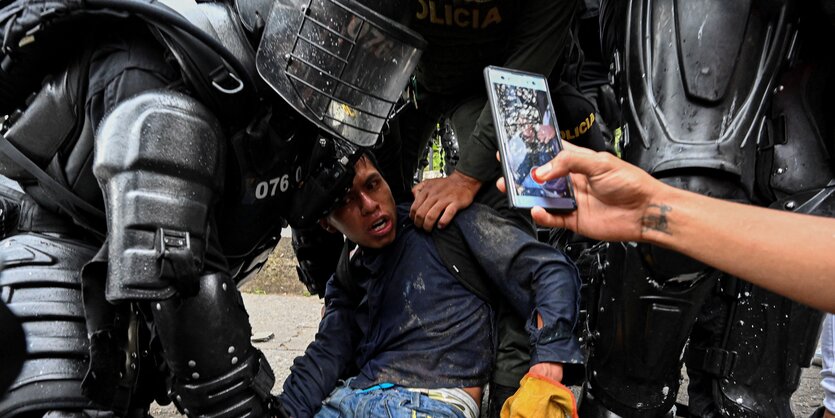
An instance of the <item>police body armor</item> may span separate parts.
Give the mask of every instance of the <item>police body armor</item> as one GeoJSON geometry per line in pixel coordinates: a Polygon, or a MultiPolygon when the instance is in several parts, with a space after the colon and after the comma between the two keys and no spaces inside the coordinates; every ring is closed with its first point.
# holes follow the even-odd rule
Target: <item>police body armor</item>
{"type": "MultiPolygon", "coordinates": [[[[350,1],[347,6],[324,0],[309,8],[293,7],[298,1],[237,1],[237,9],[225,3],[195,3],[171,0],[162,12],[165,22],[182,22],[175,28],[128,18],[108,23],[107,51],[130,51],[124,61],[98,62],[94,42],[82,45],[8,123],[0,141],[2,173],[20,183],[24,193],[1,188],[3,239],[0,254],[7,264],[0,281],[3,300],[20,321],[27,338],[28,355],[16,380],[0,400],[0,417],[43,413],[145,416],[150,402],[173,403],[188,416],[285,416],[270,393],[275,379],[263,354],[251,345],[248,318],[236,285],[256,274],[278,241],[279,230],[289,222],[306,226],[338,199],[353,177],[351,169],[360,149],[350,139],[368,146],[407,81],[380,69],[368,78],[339,79],[339,71],[369,63],[360,59],[370,37],[379,42],[398,29],[350,1]],[[354,45],[336,68],[327,68],[311,49],[283,51],[274,45],[286,36],[324,36],[330,34],[354,45]],[[107,116],[88,96],[102,67],[104,72],[140,68],[137,84],[107,85],[102,96],[107,116]],[[257,52],[249,39],[265,33],[261,41],[268,44],[284,65],[265,78],[266,84],[255,82],[257,52]],[[328,28],[308,23],[308,32],[284,34],[286,19],[303,20],[336,13],[328,28]],[[317,63],[316,72],[340,91],[309,90],[305,66],[288,62],[317,63]],[[368,100],[374,103],[374,125],[340,125],[347,112],[362,119],[368,100]],[[245,117],[222,96],[253,92],[245,117]],[[292,108],[303,104],[298,96],[322,95],[316,102],[323,113],[292,108]],[[345,85],[377,92],[372,101],[346,91],[345,85]],[[278,16],[282,22],[265,21],[273,4],[288,13],[278,16]],[[218,48],[225,50],[218,62],[216,55],[194,53],[194,49],[218,48]],[[268,84],[283,83],[279,99],[268,84]],[[354,40],[342,33],[351,22],[354,40]],[[129,89],[119,97],[118,87],[129,89]]],[[[398,45],[404,55],[382,57],[400,59],[408,72],[421,51],[410,45],[398,45]]],[[[120,19],[134,12],[104,14],[120,19]]]]}
{"type": "MultiPolygon", "coordinates": [[[[833,216],[833,168],[830,163],[832,132],[826,121],[822,98],[832,90],[826,79],[832,68],[826,54],[816,53],[815,45],[830,28],[812,12],[788,1],[730,2],[706,0],[683,2],[647,1],[605,1],[601,8],[602,37],[620,107],[623,158],[673,186],[719,198],[806,213],[833,216]]],[[[592,264],[588,294],[590,350],[589,375],[580,409],[580,416],[662,416],[674,414],[682,361],[686,359],[690,378],[689,413],[695,416],[792,416],[789,397],[797,387],[801,367],[808,367],[820,327],[821,314],[675,253],[639,243],[606,243],[584,250],[579,264],[592,264]]]]}

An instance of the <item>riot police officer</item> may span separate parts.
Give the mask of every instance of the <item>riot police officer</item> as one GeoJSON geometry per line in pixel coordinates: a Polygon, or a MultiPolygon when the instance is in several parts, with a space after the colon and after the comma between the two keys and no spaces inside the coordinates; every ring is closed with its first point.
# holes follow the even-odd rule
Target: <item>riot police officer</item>
{"type": "MultiPolygon", "coordinates": [[[[831,187],[835,172],[831,163],[832,126],[829,122],[832,66],[830,54],[821,54],[821,40],[831,38],[832,28],[818,2],[724,2],[652,3],[604,1],[601,7],[603,47],[621,107],[620,119],[613,124],[622,127],[623,158],[673,186],[719,198],[799,212],[831,216],[831,187]]],[[[792,416],[789,397],[797,387],[801,367],[809,365],[821,319],[820,313],[664,248],[645,244],[603,243],[582,254],[591,266],[592,298],[589,302],[590,351],[588,380],[580,411],[583,416],[663,416],[673,413],[682,360],[686,361],[689,378],[689,413],[694,416],[792,416]]],[[[652,213],[653,219],[660,222],[664,213],[652,213]]]]}
{"type": "Polygon", "coordinates": [[[149,402],[173,403],[189,416],[262,416],[282,414],[270,393],[275,378],[262,353],[251,345],[249,321],[236,285],[258,272],[287,222],[301,227],[317,218],[350,182],[358,147],[374,144],[420,54],[423,40],[395,22],[353,1],[245,1],[210,3],[94,0],[82,2],[10,2],[0,13],[4,26],[3,68],[0,77],[0,111],[8,114],[0,144],[0,172],[18,183],[21,190],[3,188],[0,255],[7,265],[1,280],[3,299],[24,325],[29,352],[20,374],[0,402],[0,417],[28,414],[146,416],[149,402]]]}

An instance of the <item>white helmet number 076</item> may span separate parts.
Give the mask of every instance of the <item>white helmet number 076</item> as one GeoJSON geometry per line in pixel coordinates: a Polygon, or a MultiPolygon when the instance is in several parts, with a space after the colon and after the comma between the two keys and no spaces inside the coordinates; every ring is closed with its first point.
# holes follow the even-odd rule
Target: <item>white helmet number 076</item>
{"type": "Polygon", "coordinates": [[[258,199],[262,199],[275,196],[277,192],[286,192],[289,188],[289,174],[285,174],[282,176],[276,177],[266,181],[259,182],[256,187],[255,192],[255,197],[258,199]]]}

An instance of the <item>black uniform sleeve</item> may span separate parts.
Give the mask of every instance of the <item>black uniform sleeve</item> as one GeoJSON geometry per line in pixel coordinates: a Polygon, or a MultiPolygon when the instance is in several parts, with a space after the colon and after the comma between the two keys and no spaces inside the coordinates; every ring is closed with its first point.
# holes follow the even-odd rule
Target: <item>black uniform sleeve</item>
{"type": "Polygon", "coordinates": [[[349,366],[360,337],[360,332],[355,320],[356,305],[338,285],[333,276],[328,282],[325,293],[325,311],[314,340],[307,348],[303,356],[297,357],[291,367],[291,373],[283,385],[283,391],[279,398],[292,417],[297,418],[311,417],[319,410],[323,400],[327,398],[349,366]]]}
{"type": "MultiPolygon", "coordinates": [[[[578,8],[578,2],[574,0],[531,0],[525,2],[520,11],[512,32],[509,48],[509,55],[502,65],[509,68],[542,74],[547,77],[553,70],[570,38],[570,28],[578,8]]],[[[484,182],[497,178],[500,174],[500,167],[495,161],[495,156],[498,146],[490,106],[486,104],[479,115],[469,141],[462,141],[461,159],[456,168],[464,174],[484,182]]]]}
{"type": "Polygon", "coordinates": [[[563,253],[550,246],[540,242],[488,207],[478,204],[474,204],[456,216],[455,221],[473,255],[492,283],[496,285],[501,295],[520,316],[527,319],[526,329],[530,335],[532,364],[543,362],[564,363],[564,381],[570,384],[582,380],[584,359],[575,332],[579,310],[580,280],[577,268],[563,253]],[[543,325],[541,329],[537,329],[537,313],[542,317],[543,325]]]}

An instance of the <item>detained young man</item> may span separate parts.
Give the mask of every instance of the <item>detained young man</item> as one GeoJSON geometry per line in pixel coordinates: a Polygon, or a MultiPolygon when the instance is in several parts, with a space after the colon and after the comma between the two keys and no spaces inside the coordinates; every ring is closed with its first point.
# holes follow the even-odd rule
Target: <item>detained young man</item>
{"type": "MultiPolygon", "coordinates": [[[[352,290],[346,289],[345,282],[332,277],[327,286],[323,318],[317,334],[303,356],[296,359],[279,398],[294,418],[315,417],[478,417],[483,387],[489,380],[496,347],[493,309],[457,279],[442,260],[431,234],[415,227],[409,217],[409,204],[396,206],[389,188],[369,155],[363,155],[356,164],[354,182],[340,205],[319,222],[326,230],[341,233],[358,246],[350,255],[352,290]]],[[[580,282],[576,267],[561,252],[537,241],[484,206],[475,205],[459,214],[454,221],[477,263],[496,290],[526,320],[533,354],[529,374],[553,383],[582,379],[583,358],[574,332],[577,320],[580,282]]]]}

